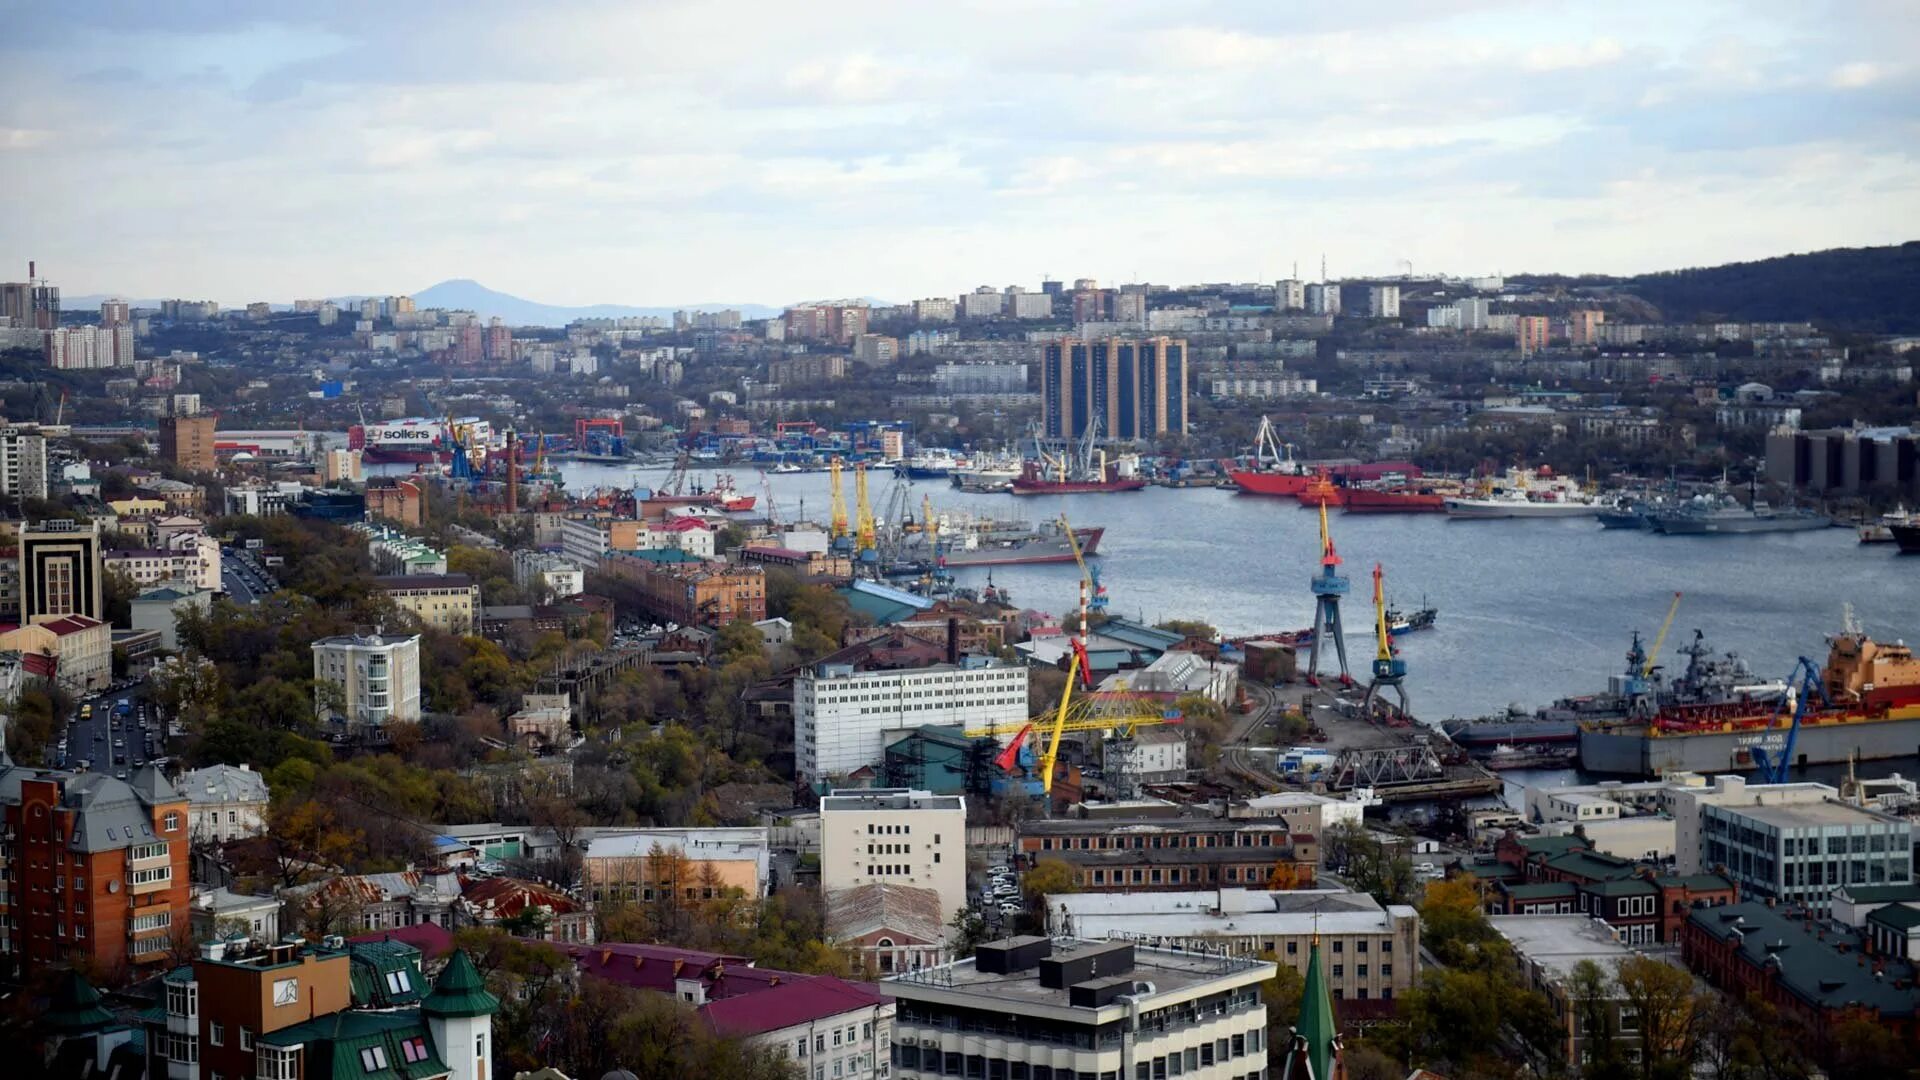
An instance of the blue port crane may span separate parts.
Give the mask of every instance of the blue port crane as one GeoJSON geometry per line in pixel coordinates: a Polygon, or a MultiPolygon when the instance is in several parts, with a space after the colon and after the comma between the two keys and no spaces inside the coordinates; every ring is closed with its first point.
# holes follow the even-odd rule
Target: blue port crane
{"type": "Polygon", "coordinates": [[[1825,707],[1832,707],[1826,692],[1821,670],[1811,659],[1801,656],[1788,680],[1787,696],[1782,703],[1782,711],[1791,710],[1791,720],[1784,745],[1776,757],[1763,746],[1752,749],[1760,784],[1778,784],[1788,782],[1798,733],[1811,700],[1817,696],[1825,707]]]}
{"type": "Polygon", "coordinates": [[[1336,652],[1340,669],[1338,678],[1341,684],[1350,687],[1353,683],[1348,664],[1340,617],[1339,599],[1349,591],[1350,581],[1337,571],[1341,561],[1329,531],[1325,502],[1319,506],[1320,519],[1321,572],[1310,579],[1310,588],[1316,599],[1316,613],[1305,681],[1311,686],[1319,686],[1319,660],[1322,643],[1330,640],[1336,652]]]}

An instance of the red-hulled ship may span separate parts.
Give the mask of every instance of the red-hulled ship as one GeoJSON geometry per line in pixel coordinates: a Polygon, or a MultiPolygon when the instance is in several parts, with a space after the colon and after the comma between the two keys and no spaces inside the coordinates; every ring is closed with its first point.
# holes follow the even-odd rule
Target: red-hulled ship
{"type": "Polygon", "coordinates": [[[1343,507],[1348,513],[1374,513],[1445,512],[1445,495],[1432,490],[1407,487],[1383,488],[1357,486],[1346,489],[1343,507]]]}
{"type": "Polygon", "coordinates": [[[1304,508],[1339,507],[1343,505],[1345,490],[1334,484],[1325,469],[1316,472],[1307,485],[1296,496],[1304,508]]]}
{"type": "Polygon", "coordinates": [[[1011,481],[1010,491],[1016,495],[1038,495],[1134,491],[1142,489],[1148,484],[1144,477],[1136,476],[1122,476],[1117,464],[1108,463],[1101,474],[1077,478],[1048,471],[1041,462],[1029,460],[1023,464],[1021,475],[1011,481]]]}

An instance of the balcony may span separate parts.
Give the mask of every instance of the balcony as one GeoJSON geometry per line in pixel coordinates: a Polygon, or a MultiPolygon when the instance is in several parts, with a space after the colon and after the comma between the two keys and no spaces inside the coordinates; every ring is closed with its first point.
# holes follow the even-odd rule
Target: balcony
{"type": "Polygon", "coordinates": [[[130,870],[127,876],[130,894],[136,896],[146,895],[167,890],[173,884],[170,865],[143,870],[130,870]]]}

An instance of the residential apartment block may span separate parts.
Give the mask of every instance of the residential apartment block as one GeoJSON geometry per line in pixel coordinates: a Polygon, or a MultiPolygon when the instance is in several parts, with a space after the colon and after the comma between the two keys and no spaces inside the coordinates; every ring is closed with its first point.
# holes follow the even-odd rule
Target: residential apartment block
{"type": "Polygon", "coordinates": [[[967,905],[965,798],[922,791],[883,788],[836,790],[820,799],[820,890],[824,896],[866,885],[882,884],[931,889],[938,894],[943,923],[967,905]]]}
{"type": "Polygon", "coordinates": [[[189,931],[189,804],[152,765],[142,768],[127,782],[99,772],[78,773],[15,766],[0,749],[0,814],[5,825],[0,854],[8,869],[0,891],[0,958],[9,978],[25,978],[52,966],[80,963],[119,979],[158,970],[189,931]]]}
{"type": "Polygon", "coordinates": [[[477,634],[481,600],[479,586],[466,574],[408,574],[374,578],[375,585],[400,609],[412,615],[423,625],[456,635],[477,634]]]}
{"type": "Polygon", "coordinates": [[[421,718],[419,636],[376,633],[367,635],[344,635],[320,639],[313,643],[316,717],[323,724],[352,729],[381,726],[395,722],[416,722],[421,718]]]}
{"type": "Polygon", "coordinates": [[[18,537],[21,622],[29,625],[75,614],[104,622],[104,582],[98,526],[93,521],[45,520],[25,524],[18,537]]]}
{"type": "Polygon", "coordinates": [[[1153,439],[1167,434],[1182,435],[1187,431],[1189,373],[1186,340],[1160,337],[1141,339],[1110,338],[1090,340],[1070,338],[1048,343],[1042,349],[1041,370],[1042,418],[1045,437],[1059,439],[1082,439],[1090,424],[1098,423],[1100,438],[1120,440],[1153,439]]]}

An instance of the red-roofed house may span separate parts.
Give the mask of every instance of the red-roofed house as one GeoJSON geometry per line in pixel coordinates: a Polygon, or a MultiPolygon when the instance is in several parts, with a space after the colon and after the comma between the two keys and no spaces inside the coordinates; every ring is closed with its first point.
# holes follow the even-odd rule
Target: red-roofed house
{"type": "Polygon", "coordinates": [[[69,615],[40,623],[38,628],[51,632],[55,638],[53,654],[56,658],[57,681],[69,687],[91,691],[104,690],[112,679],[111,630],[107,624],[83,615],[69,615]]]}
{"type": "Polygon", "coordinates": [[[643,944],[606,943],[569,949],[581,973],[644,991],[668,993],[693,1006],[714,1031],[781,1050],[808,1077],[872,1080],[888,1075],[894,1002],[871,985],[841,979],[756,968],[748,958],[643,944]]]}
{"type": "Polygon", "coordinates": [[[541,883],[503,877],[468,879],[464,880],[461,904],[463,920],[486,926],[499,926],[523,937],[535,936],[557,944],[591,944],[594,940],[592,909],[588,904],[541,883]]]}

